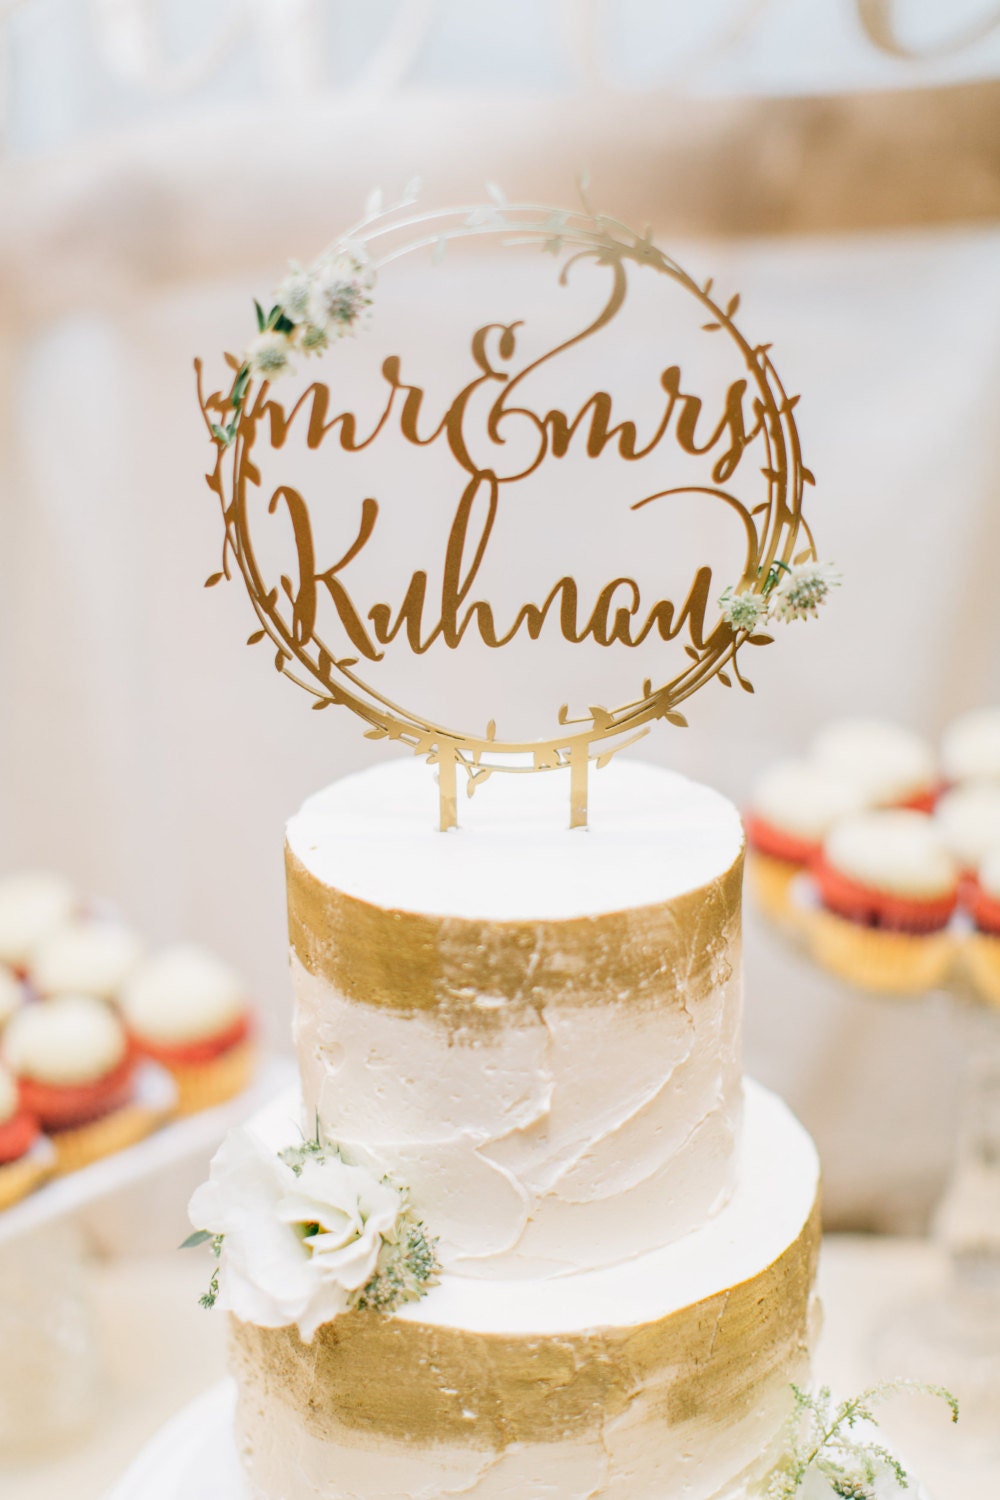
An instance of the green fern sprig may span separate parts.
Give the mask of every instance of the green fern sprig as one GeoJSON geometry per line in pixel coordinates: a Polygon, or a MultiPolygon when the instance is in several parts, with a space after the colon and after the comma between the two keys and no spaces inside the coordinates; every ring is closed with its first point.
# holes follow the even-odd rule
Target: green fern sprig
{"type": "Polygon", "coordinates": [[[877,1426],[876,1408],[888,1399],[907,1390],[945,1400],[953,1422],[958,1420],[958,1400],[944,1388],[902,1379],[880,1383],[835,1406],[828,1386],[814,1394],[793,1385],[794,1408],[788,1424],[786,1452],[769,1475],[761,1492],[767,1500],[795,1500],[808,1473],[820,1473],[838,1500],[878,1500],[877,1485],[880,1474],[891,1473],[900,1491],[909,1488],[911,1478],[896,1456],[866,1433],[858,1430],[860,1424],[877,1426]]]}

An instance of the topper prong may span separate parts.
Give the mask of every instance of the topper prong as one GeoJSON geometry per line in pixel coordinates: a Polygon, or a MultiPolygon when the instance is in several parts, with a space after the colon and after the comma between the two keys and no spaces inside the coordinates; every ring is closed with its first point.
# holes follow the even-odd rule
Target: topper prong
{"type": "Polygon", "coordinates": [[[572,745],[570,756],[571,800],[570,828],[586,828],[588,820],[588,796],[589,746],[585,743],[572,745]]]}
{"type": "Polygon", "coordinates": [[[439,820],[440,831],[444,832],[458,828],[456,774],[456,754],[455,747],[451,742],[442,741],[438,748],[438,768],[440,813],[439,820]]]}

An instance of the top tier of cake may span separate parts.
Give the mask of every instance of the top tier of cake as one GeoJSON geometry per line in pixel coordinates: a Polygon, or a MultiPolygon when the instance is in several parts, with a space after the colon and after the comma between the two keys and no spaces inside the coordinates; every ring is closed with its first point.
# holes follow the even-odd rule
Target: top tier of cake
{"type": "Polygon", "coordinates": [[[568,784],[563,775],[494,776],[463,811],[463,829],[444,835],[435,830],[437,791],[425,765],[407,759],[350,777],[309,799],[288,826],[287,867],[297,1039],[307,1112],[357,1160],[404,1183],[438,1242],[443,1268],[459,1275],[510,1277],[562,1274],[616,1263],[678,1239],[707,1222],[726,1202],[734,1186],[742,1102],[740,942],[741,827],[735,809],[716,793],[652,766],[618,761],[592,778],[589,830],[567,830],[568,784]]]}

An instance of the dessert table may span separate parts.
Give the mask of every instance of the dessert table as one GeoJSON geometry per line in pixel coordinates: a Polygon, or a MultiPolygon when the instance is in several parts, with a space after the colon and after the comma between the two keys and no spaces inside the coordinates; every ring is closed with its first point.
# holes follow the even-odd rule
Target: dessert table
{"type": "MultiPolygon", "coordinates": [[[[105,1348],[107,1370],[102,1412],[89,1438],[76,1448],[0,1468],[0,1489],[6,1500],[102,1500],[174,1500],[178,1471],[212,1429],[224,1423],[229,1393],[224,1383],[224,1319],[204,1313],[196,1304],[205,1281],[203,1257],[178,1254],[128,1257],[98,1266],[95,1278],[98,1321],[105,1348]]],[[[934,1246],[919,1240],[830,1236],[825,1241],[819,1281],[826,1314],[817,1359],[817,1376],[847,1394],[888,1373],[874,1367],[872,1351],[876,1330],[891,1308],[940,1287],[945,1273],[944,1259],[934,1246]]],[[[884,1428],[935,1500],[994,1500],[1000,1488],[1000,1421],[980,1413],[952,1428],[943,1406],[906,1396],[885,1407],[884,1428]]],[[[233,1471],[231,1457],[217,1441],[213,1478],[219,1482],[233,1471]]],[[[202,1499],[189,1487],[184,1500],[202,1499]]],[[[218,1485],[210,1492],[215,1500],[225,1493],[218,1485]]]]}

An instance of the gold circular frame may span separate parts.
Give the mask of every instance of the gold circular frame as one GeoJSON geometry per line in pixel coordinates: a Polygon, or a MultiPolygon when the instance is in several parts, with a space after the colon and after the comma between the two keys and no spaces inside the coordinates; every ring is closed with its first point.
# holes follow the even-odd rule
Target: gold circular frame
{"type": "MultiPolygon", "coordinates": [[[[455,767],[466,771],[469,793],[494,770],[523,772],[573,766],[584,771],[590,758],[602,764],[659,719],[683,726],[687,722],[678,707],[714,678],[753,691],[736,658],[742,645],[768,643],[771,637],[735,629],[721,617],[700,651],[689,644],[690,665],[660,687],[646,679],[640,698],[615,708],[594,707],[586,718],[570,719],[566,704],[559,711],[560,733],[535,740],[497,740],[494,720],[479,734],[429,720],[374,691],[354,672],[354,659],[340,660],[313,631],[304,635],[275,587],[269,590],[256,561],[248,517],[248,488],[257,481],[252,452],[268,382],[255,383],[229,355],[237,376],[228,392],[201,395],[201,362],[196,362],[202,411],[217,448],[216,464],[207,481],[220,502],[225,530],[221,571],[206,581],[211,585],[231,576],[234,563],[245,584],[259,623],[249,643],[271,639],[277,669],[315,697],[314,709],[345,705],[368,725],[367,737],[397,741],[442,767],[453,785],[455,767]],[[213,417],[233,418],[231,432],[224,436],[213,417]]],[[[752,345],[734,324],[740,296],[732,296],[724,306],[712,297],[712,280],[701,285],[653,243],[650,230],[640,233],[605,215],[497,202],[479,207],[414,214],[378,211],[346,234],[337,245],[362,243],[377,271],[400,257],[427,249],[438,260],[451,240],[495,236],[508,245],[536,244],[549,252],[575,251],[559,275],[581,255],[605,264],[637,264],[664,274],[700,304],[706,317],[703,330],[731,339],[748,374],[766,448],[767,500],[749,510],[734,496],[711,486],[702,487],[738,510],[747,536],[746,567],[733,588],[742,593],[764,595],[773,584],[776,569],[817,557],[812,537],[802,514],[803,487],[815,480],[803,464],[793,410],[798,397],[788,396],[771,361],[768,344],[752,345]],[[806,547],[797,549],[801,533],[806,547]]]]}

